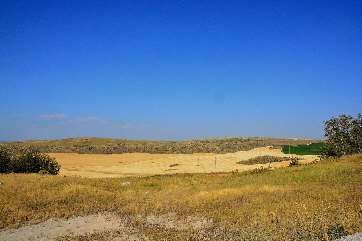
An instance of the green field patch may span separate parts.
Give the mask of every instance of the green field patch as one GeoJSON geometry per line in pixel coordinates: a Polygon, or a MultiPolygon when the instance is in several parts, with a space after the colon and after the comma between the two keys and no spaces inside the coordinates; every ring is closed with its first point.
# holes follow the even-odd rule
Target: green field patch
{"type": "Polygon", "coordinates": [[[288,154],[307,155],[319,155],[320,153],[320,149],[326,145],[327,144],[323,142],[319,142],[317,143],[312,143],[308,145],[296,145],[298,146],[290,145],[283,145],[282,148],[283,153],[288,154]]]}

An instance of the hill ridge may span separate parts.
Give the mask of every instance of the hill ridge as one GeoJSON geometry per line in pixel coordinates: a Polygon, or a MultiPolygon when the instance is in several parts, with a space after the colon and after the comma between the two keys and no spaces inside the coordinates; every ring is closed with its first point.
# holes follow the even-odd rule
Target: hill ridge
{"type": "Polygon", "coordinates": [[[68,153],[91,154],[111,154],[134,153],[171,154],[213,153],[232,153],[240,151],[247,151],[257,147],[272,146],[275,148],[281,148],[282,145],[302,145],[319,142],[323,142],[322,140],[287,138],[255,137],[230,137],[206,139],[201,139],[181,141],[161,140],[134,140],[91,137],[77,137],[75,138],[69,138],[53,140],[33,140],[8,142],[0,144],[9,148],[20,149],[35,149],[47,153],[68,153]]]}

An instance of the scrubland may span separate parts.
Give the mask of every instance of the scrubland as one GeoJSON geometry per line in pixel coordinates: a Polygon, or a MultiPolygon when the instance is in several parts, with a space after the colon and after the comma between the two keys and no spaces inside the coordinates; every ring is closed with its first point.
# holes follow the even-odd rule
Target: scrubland
{"type": "Polygon", "coordinates": [[[103,138],[87,137],[73,138],[54,140],[35,140],[0,143],[0,145],[4,145],[9,146],[13,149],[33,149],[45,153],[68,153],[91,154],[111,154],[134,153],[167,154],[182,154],[205,153],[231,153],[241,151],[247,151],[258,147],[273,146],[278,148],[284,145],[304,145],[321,141],[307,139],[285,138],[255,137],[232,137],[208,139],[204,139],[181,141],[163,141],[135,140],[103,138]]]}
{"type": "Polygon", "coordinates": [[[81,234],[68,233],[54,238],[60,240],[274,240],[331,240],[343,234],[362,232],[362,154],[336,159],[326,160],[303,165],[276,169],[260,168],[243,172],[231,172],[159,175],[145,177],[93,178],[71,177],[31,174],[14,174],[0,175],[0,216],[0,233],[16,228],[42,222],[51,218],[92,217],[98,214],[107,214],[120,221],[118,228],[103,230],[94,230],[81,234]]]}

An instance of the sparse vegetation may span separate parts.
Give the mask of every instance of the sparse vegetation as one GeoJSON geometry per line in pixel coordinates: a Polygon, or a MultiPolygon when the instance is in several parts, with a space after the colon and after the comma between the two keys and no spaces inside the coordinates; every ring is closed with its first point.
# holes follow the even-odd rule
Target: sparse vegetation
{"type": "Polygon", "coordinates": [[[5,173],[9,172],[10,168],[10,163],[11,161],[10,156],[7,150],[2,148],[0,148],[0,173],[5,173]]]}
{"type": "MultiPolygon", "coordinates": [[[[361,206],[362,194],[360,190],[362,179],[362,155],[353,155],[330,161],[321,161],[317,163],[273,170],[260,171],[255,175],[251,175],[254,171],[206,174],[184,174],[143,177],[134,177],[107,179],[94,179],[33,174],[12,174],[0,175],[0,213],[0,227],[17,227],[28,222],[38,222],[50,218],[64,218],[108,212],[119,216],[132,232],[152,240],[324,240],[329,240],[347,233],[351,234],[362,231],[362,211],[361,206]],[[121,185],[127,181],[131,185],[121,185]]],[[[60,239],[67,240],[111,240],[120,236],[122,230],[114,230],[74,236],[70,234],[60,239]]]]}
{"type": "Polygon", "coordinates": [[[291,160],[288,166],[289,167],[296,166],[300,165],[299,159],[297,158],[291,158],[291,160]]]}
{"type": "Polygon", "coordinates": [[[134,153],[169,154],[213,153],[231,153],[239,151],[246,151],[254,148],[266,146],[274,146],[279,149],[282,145],[298,145],[307,144],[313,142],[321,142],[316,140],[293,139],[279,138],[253,137],[235,137],[225,138],[205,139],[182,141],[158,141],[136,140],[129,140],[119,139],[83,137],[84,138],[72,138],[56,140],[34,141],[21,141],[1,143],[1,145],[10,146],[11,148],[20,150],[27,149],[37,150],[44,153],[69,153],[92,154],[111,154],[134,153]]]}
{"type": "Polygon", "coordinates": [[[265,155],[263,156],[259,156],[246,160],[238,161],[237,164],[251,165],[258,164],[265,164],[269,163],[278,162],[288,161],[295,162],[299,160],[300,160],[300,158],[294,157],[281,157],[265,155]]]}

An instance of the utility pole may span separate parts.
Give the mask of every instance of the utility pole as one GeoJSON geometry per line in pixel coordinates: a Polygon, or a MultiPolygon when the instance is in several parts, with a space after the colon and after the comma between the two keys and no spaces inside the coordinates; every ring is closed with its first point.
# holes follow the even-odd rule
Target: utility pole
{"type": "Polygon", "coordinates": [[[216,168],[216,160],[217,158],[215,156],[215,170],[216,168]]]}
{"type": "Polygon", "coordinates": [[[261,156],[261,140],[258,140],[258,141],[259,146],[258,144],[259,151],[259,156],[261,156]]]}

